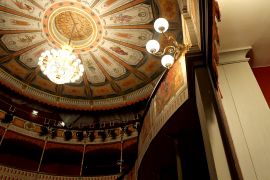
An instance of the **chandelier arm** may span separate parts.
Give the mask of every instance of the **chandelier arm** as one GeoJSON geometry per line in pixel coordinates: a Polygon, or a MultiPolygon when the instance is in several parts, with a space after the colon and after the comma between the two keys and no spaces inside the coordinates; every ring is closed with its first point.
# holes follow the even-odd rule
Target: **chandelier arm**
{"type": "Polygon", "coordinates": [[[167,36],[162,30],[162,36],[163,34],[165,38],[169,41],[169,39],[170,41],[169,36],[167,36]]]}
{"type": "Polygon", "coordinates": [[[188,47],[189,49],[190,45],[189,45],[178,43],[176,39],[172,36],[165,35],[167,34],[163,32],[162,33],[165,37],[167,40],[168,41],[172,43],[176,48],[177,49],[181,51],[184,50],[185,52],[185,48],[188,47]]]}
{"type": "Polygon", "coordinates": [[[170,54],[174,54],[175,53],[177,48],[174,46],[167,46],[161,51],[159,51],[155,53],[153,53],[153,55],[158,56],[159,56],[159,57],[164,55],[168,53],[170,54]]]}
{"type": "Polygon", "coordinates": [[[174,46],[178,47],[179,45],[179,44],[173,36],[167,36],[166,33],[162,32],[162,33],[168,41],[173,43],[174,45],[174,46]]]}
{"type": "Polygon", "coordinates": [[[178,60],[180,56],[185,55],[191,46],[188,44],[181,44],[181,48],[177,48],[175,53],[174,56],[175,60],[178,60]]]}
{"type": "Polygon", "coordinates": [[[164,48],[164,52],[167,53],[172,54],[176,52],[176,47],[174,46],[167,46],[164,48]]]}
{"type": "Polygon", "coordinates": [[[159,51],[155,53],[152,54],[159,57],[160,57],[164,55],[164,51],[159,51]]]}
{"type": "Polygon", "coordinates": [[[73,35],[74,29],[75,31],[76,24],[73,24],[73,26],[70,38],[68,44],[69,45],[70,45],[73,35]]]}

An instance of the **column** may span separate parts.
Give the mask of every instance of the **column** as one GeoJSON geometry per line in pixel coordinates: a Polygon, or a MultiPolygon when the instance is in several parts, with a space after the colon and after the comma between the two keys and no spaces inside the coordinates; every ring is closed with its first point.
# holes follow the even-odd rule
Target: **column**
{"type": "Polygon", "coordinates": [[[218,68],[220,89],[222,96],[221,102],[226,116],[228,126],[235,151],[244,180],[263,180],[270,179],[270,111],[258,84],[248,63],[249,58],[246,58],[246,54],[250,48],[245,48],[243,49],[239,49],[232,51],[224,52],[220,54],[220,64],[218,68]]]}

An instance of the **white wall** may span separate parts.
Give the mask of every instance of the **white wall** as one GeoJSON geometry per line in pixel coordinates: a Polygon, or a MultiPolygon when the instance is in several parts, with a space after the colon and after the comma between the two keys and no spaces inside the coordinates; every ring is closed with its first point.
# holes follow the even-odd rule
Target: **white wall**
{"type": "Polygon", "coordinates": [[[228,125],[235,149],[244,180],[270,180],[270,111],[264,98],[262,93],[245,56],[248,49],[245,50],[238,50],[237,56],[233,56],[234,52],[221,54],[221,64],[218,68],[220,89],[223,97],[222,99],[222,103],[227,119],[228,125]],[[242,52],[242,60],[238,57],[242,52]]]}
{"type": "Polygon", "coordinates": [[[195,80],[196,100],[200,122],[203,138],[205,149],[208,166],[210,176],[211,180],[230,180],[231,177],[228,165],[224,148],[219,127],[215,110],[213,102],[214,100],[214,95],[211,89],[212,88],[207,69],[205,68],[197,68],[195,75],[195,80]]]}

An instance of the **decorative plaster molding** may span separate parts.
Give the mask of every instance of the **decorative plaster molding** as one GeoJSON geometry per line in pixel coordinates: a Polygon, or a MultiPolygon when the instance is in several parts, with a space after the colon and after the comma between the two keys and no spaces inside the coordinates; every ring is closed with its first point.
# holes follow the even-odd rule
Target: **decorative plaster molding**
{"type": "Polygon", "coordinates": [[[189,44],[191,44],[191,49],[190,47],[189,52],[197,52],[201,50],[201,42],[200,25],[199,6],[199,1],[189,0],[178,0],[179,7],[181,12],[182,25],[183,35],[183,39],[184,43],[189,44]]]}
{"type": "Polygon", "coordinates": [[[87,177],[75,177],[61,176],[57,176],[45,174],[42,173],[42,174],[34,172],[32,172],[21,170],[16,169],[4,166],[0,166],[0,179],[10,179],[34,180],[38,179],[40,180],[44,180],[48,179],[53,180],[115,180],[120,176],[118,175],[105,176],[87,177]]]}
{"type": "Polygon", "coordinates": [[[243,47],[245,48],[233,49],[220,52],[219,66],[220,65],[230,64],[242,62],[247,62],[250,60],[246,56],[248,52],[249,51],[253,48],[251,47],[243,47]]]}
{"type": "MultiPolygon", "coordinates": [[[[65,97],[61,97],[47,93],[28,85],[17,79],[0,68],[0,82],[8,87],[21,94],[30,98],[53,106],[60,107],[68,109],[85,110],[103,110],[112,109],[124,106],[135,103],[148,97],[151,93],[153,89],[153,85],[150,83],[143,87],[133,92],[124,95],[119,97],[110,98],[97,100],[75,99],[65,97]]],[[[159,77],[158,77],[151,82],[156,83],[159,77]]]]}

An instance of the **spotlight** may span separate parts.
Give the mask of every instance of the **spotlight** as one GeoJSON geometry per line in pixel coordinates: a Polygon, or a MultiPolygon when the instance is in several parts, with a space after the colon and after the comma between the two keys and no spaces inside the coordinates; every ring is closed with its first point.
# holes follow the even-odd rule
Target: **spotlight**
{"type": "Polygon", "coordinates": [[[107,136],[105,132],[106,131],[99,131],[99,136],[101,136],[101,138],[104,142],[107,136]]]}
{"type": "Polygon", "coordinates": [[[92,142],[96,139],[95,138],[94,132],[89,132],[88,137],[91,142],[92,142]]]}
{"type": "Polygon", "coordinates": [[[127,136],[131,136],[131,135],[133,131],[132,132],[132,127],[130,126],[126,126],[125,128],[124,126],[124,131],[127,136]]]}
{"type": "Polygon", "coordinates": [[[141,118],[141,115],[140,114],[136,114],[135,117],[136,121],[137,120],[141,118]]]}
{"type": "Polygon", "coordinates": [[[10,123],[13,119],[13,114],[11,113],[6,113],[4,119],[1,121],[4,123],[10,123]]]}
{"type": "Polygon", "coordinates": [[[128,130],[126,132],[127,136],[131,136],[132,132],[130,129],[126,129],[128,130]]]}
{"type": "Polygon", "coordinates": [[[57,135],[57,130],[54,128],[52,128],[51,131],[51,138],[54,139],[57,135]]]}
{"type": "Polygon", "coordinates": [[[64,127],[65,126],[65,122],[63,121],[59,123],[60,125],[60,126],[64,127]]]}
{"type": "Polygon", "coordinates": [[[137,123],[133,124],[133,128],[137,130],[137,132],[140,128],[140,123],[139,122],[135,122],[137,123]]]}
{"type": "Polygon", "coordinates": [[[37,110],[33,110],[32,113],[33,116],[37,116],[38,115],[38,111],[37,110]]]}
{"type": "Polygon", "coordinates": [[[111,134],[112,139],[116,139],[117,133],[116,135],[115,129],[111,129],[110,132],[110,136],[111,134]]]}
{"type": "Polygon", "coordinates": [[[64,133],[64,137],[66,141],[70,140],[72,137],[72,132],[68,130],[67,129],[64,133]]]}
{"type": "Polygon", "coordinates": [[[40,136],[44,136],[48,134],[48,128],[44,126],[41,126],[41,130],[39,134],[40,136]]]}
{"type": "Polygon", "coordinates": [[[76,134],[78,141],[82,141],[84,137],[84,136],[82,131],[78,131],[76,134]]]}

